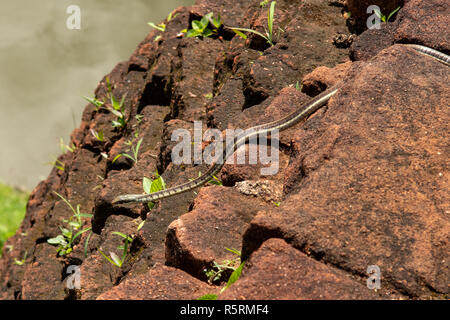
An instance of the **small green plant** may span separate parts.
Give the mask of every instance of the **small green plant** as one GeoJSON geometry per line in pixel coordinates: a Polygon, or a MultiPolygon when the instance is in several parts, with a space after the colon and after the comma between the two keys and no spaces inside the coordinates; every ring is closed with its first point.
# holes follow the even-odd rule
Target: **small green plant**
{"type": "Polygon", "coordinates": [[[95,106],[97,111],[102,107],[103,107],[104,103],[104,102],[99,100],[94,97],[95,98],[91,98],[84,96],[83,98],[95,106]]]}
{"type": "Polygon", "coordinates": [[[204,97],[210,100],[213,98],[213,93],[208,93],[204,95],[204,97]]]}
{"type": "Polygon", "coordinates": [[[208,279],[208,283],[212,284],[214,282],[220,281],[222,277],[227,270],[232,270],[232,271],[236,270],[237,266],[238,264],[239,266],[240,257],[241,253],[234,249],[225,248],[227,250],[238,256],[237,258],[228,260],[225,260],[220,264],[215,261],[213,261],[213,267],[211,268],[205,268],[204,271],[208,279]]]}
{"type": "Polygon", "coordinates": [[[53,166],[59,170],[64,171],[65,169],[65,164],[61,161],[57,159],[54,160],[54,161],[47,163],[53,166]]]}
{"type": "Polygon", "coordinates": [[[74,143],[73,142],[70,146],[65,144],[63,138],[60,138],[60,145],[61,153],[66,153],[64,152],[68,151],[73,153],[76,149],[76,147],[74,143]]]}
{"type": "Polygon", "coordinates": [[[161,23],[157,25],[156,24],[152,22],[148,22],[148,26],[149,25],[154,28],[162,32],[164,32],[166,28],[166,25],[163,23],[161,23]]]}
{"type": "MultiPolygon", "coordinates": [[[[242,32],[248,32],[253,33],[263,38],[273,47],[275,43],[275,39],[273,31],[274,16],[275,8],[276,1],[272,1],[268,10],[268,29],[265,30],[265,34],[262,33],[252,29],[247,28],[233,27],[226,27],[230,29],[231,29],[238,35],[244,39],[247,39],[247,36],[242,32]]],[[[280,31],[284,31],[280,28],[279,27],[279,32],[277,36],[278,39],[280,31]]]]}
{"type": "MultiPolygon", "coordinates": [[[[223,182],[214,175],[213,175],[212,179],[211,179],[206,183],[213,185],[223,186],[223,182]]],[[[198,176],[199,178],[202,174],[201,171],[199,171],[198,176]]],[[[193,191],[196,196],[198,193],[197,191],[193,191]]],[[[189,179],[191,181],[195,179],[189,179]]]]}
{"type": "Polygon", "coordinates": [[[209,181],[207,182],[210,184],[214,185],[223,186],[223,182],[219,180],[216,176],[213,175],[212,179],[209,181]]]}
{"type": "MultiPolygon", "coordinates": [[[[166,25],[165,23],[161,23],[157,25],[156,24],[152,22],[148,22],[148,26],[149,25],[154,28],[162,32],[164,32],[166,29],[166,25]]],[[[170,12],[168,16],[167,17],[167,22],[169,22],[178,15],[178,13],[174,15],[175,10],[171,12],[170,12]]]]}
{"type": "Polygon", "coordinates": [[[92,129],[90,129],[91,134],[99,141],[102,142],[104,141],[104,135],[103,130],[100,129],[98,132],[92,129]]]}
{"type": "Polygon", "coordinates": [[[123,106],[126,95],[125,93],[120,101],[120,102],[116,99],[112,93],[112,88],[108,78],[106,78],[108,90],[108,94],[110,98],[111,103],[111,107],[107,107],[107,109],[117,117],[117,119],[112,121],[112,126],[116,128],[122,128],[126,126],[126,123],[124,111],[124,106],[123,106]]]}
{"type": "Polygon", "coordinates": [[[135,118],[138,124],[140,124],[144,118],[144,115],[138,114],[137,115],[136,113],[135,118]]]}
{"type": "Polygon", "coordinates": [[[97,111],[101,108],[107,110],[115,115],[117,119],[112,121],[112,126],[116,128],[122,128],[126,126],[126,123],[124,111],[124,101],[126,97],[126,94],[123,95],[120,101],[113,96],[112,91],[112,87],[108,76],[106,78],[107,92],[108,90],[107,96],[110,100],[110,105],[105,104],[105,102],[101,101],[96,98],[82,97],[95,106],[97,111]]]}
{"type": "Polygon", "coordinates": [[[26,260],[27,255],[27,251],[25,251],[23,258],[24,259],[18,260],[15,258],[14,261],[15,264],[20,266],[24,264],[26,260]]]}
{"type": "MultiPolygon", "coordinates": [[[[163,179],[156,170],[155,176],[156,174],[156,179],[153,180],[149,178],[145,177],[143,179],[143,189],[146,194],[148,194],[160,191],[166,189],[166,185],[163,179]]],[[[147,205],[150,211],[153,208],[155,204],[154,202],[150,202],[147,205]]]]}
{"type": "Polygon", "coordinates": [[[120,232],[115,231],[111,233],[119,236],[123,238],[124,243],[117,248],[122,251],[122,255],[120,259],[116,253],[110,251],[110,257],[106,256],[101,250],[98,250],[103,257],[109,262],[115,266],[119,268],[121,268],[126,258],[129,244],[131,244],[133,240],[131,237],[120,232]]]}
{"type": "MultiPolygon", "coordinates": [[[[221,289],[220,294],[222,293],[238,280],[240,278],[243,268],[245,264],[245,261],[241,262],[238,267],[235,267],[236,264],[239,263],[241,254],[239,250],[232,249],[227,248],[225,249],[239,256],[239,258],[231,260],[228,260],[224,261],[225,267],[226,268],[230,268],[229,264],[227,263],[233,263],[233,267],[230,267],[233,271],[228,280],[226,285],[221,289]]],[[[198,300],[216,300],[218,296],[219,295],[213,294],[207,294],[197,299],[198,300]]],[[[218,276],[213,273],[209,275],[216,277],[218,276]]],[[[220,266],[223,268],[223,265],[220,266]]],[[[220,275],[219,280],[221,276],[222,275],[220,275]]]]}
{"type": "Polygon", "coordinates": [[[209,37],[218,34],[218,29],[222,26],[222,22],[219,14],[217,18],[213,17],[213,12],[210,12],[202,17],[201,20],[193,20],[191,24],[192,24],[192,29],[185,29],[180,32],[185,32],[187,37],[209,37]],[[212,29],[208,28],[209,24],[213,27],[212,29]]]}
{"type": "Polygon", "coordinates": [[[130,159],[136,163],[137,163],[138,159],[139,151],[143,138],[142,138],[137,142],[136,146],[131,145],[131,154],[125,153],[118,154],[113,160],[112,163],[113,163],[122,156],[123,156],[130,159]]]}
{"type": "Polygon", "coordinates": [[[91,227],[83,229],[78,231],[83,225],[82,218],[92,218],[93,214],[81,213],[80,210],[80,205],[76,205],[76,209],[72,206],[68,200],[58,193],[54,191],[55,194],[68,205],[71,210],[72,210],[73,214],[69,219],[63,219],[64,223],[68,224],[68,228],[59,227],[62,233],[56,237],[47,240],[48,243],[54,245],[58,245],[57,252],[59,256],[67,255],[72,252],[74,241],[81,235],[85,232],[91,230],[91,227]]]}
{"type": "Polygon", "coordinates": [[[399,11],[401,7],[399,7],[394,10],[387,16],[383,15],[379,10],[375,10],[375,14],[380,18],[382,22],[389,22],[390,18],[398,11],[399,11]]]}

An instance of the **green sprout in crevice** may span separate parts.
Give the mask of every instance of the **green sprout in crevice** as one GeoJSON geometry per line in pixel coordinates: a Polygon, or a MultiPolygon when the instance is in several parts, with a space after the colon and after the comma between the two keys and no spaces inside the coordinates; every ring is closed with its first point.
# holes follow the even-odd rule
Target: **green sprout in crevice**
{"type": "Polygon", "coordinates": [[[129,141],[128,145],[130,145],[130,150],[131,154],[127,153],[121,153],[116,156],[112,161],[112,163],[113,163],[118,160],[121,156],[123,156],[130,159],[135,163],[139,162],[138,161],[138,157],[141,144],[142,144],[143,138],[141,138],[136,144],[135,146],[132,145],[132,141],[129,141]]]}
{"type": "Polygon", "coordinates": [[[381,21],[386,23],[389,22],[390,18],[401,9],[401,7],[397,7],[396,9],[391,12],[388,16],[383,15],[380,11],[381,10],[375,10],[375,14],[381,19],[381,21]]]}
{"type": "Polygon", "coordinates": [[[124,263],[128,252],[128,248],[131,243],[132,243],[133,239],[133,238],[123,233],[115,231],[116,232],[112,232],[112,234],[117,235],[123,238],[123,244],[119,246],[118,245],[118,249],[122,251],[121,256],[120,258],[116,253],[112,252],[110,252],[110,256],[105,255],[100,249],[98,249],[99,253],[109,262],[113,265],[119,268],[121,268],[123,264],[124,263]]]}
{"type": "MultiPolygon", "coordinates": [[[[146,194],[150,194],[156,192],[161,191],[166,189],[166,185],[164,180],[159,174],[157,170],[155,173],[156,177],[155,179],[151,179],[146,177],[143,178],[143,189],[146,194]]],[[[146,204],[151,211],[155,205],[155,203],[154,202],[150,202],[146,204]]]]}
{"type": "Polygon", "coordinates": [[[55,159],[54,161],[47,163],[61,171],[64,171],[65,169],[65,164],[61,161],[59,159],[55,159]]]}
{"type": "Polygon", "coordinates": [[[126,126],[127,122],[125,118],[124,102],[126,97],[125,93],[119,101],[112,93],[112,87],[108,76],[106,78],[107,92],[108,90],[107,96],[110,100],[110,104],[106,104],[106,102],[98,100],[97,98],[84,97],[87,101],[95,106],[97,111],[104,109],[110,112],[117,117],[116,120],[112,120],[112,126],[115,128],[123,128],[126,126]]]}
{"type": "Polygon", "coordinates": [[[275,46],[275,40],[280,37],[280,32],[285,32],[280,27],[276,37],[274,36],[274,32],[273,28],[274,24],[274,19],[275,7],[276,1],[272,1],[268,10],[267,15],[268,13],[267,28],[264,34],[258,31],[251,29],[247,28],[235,27],[225,27],[232,30],[236,33],[236,34],[244,39],[247,39],[247,36],[242,32],[248,32],[253,33],[265,39],[270,46],[275,46]]]}
{"type": "Polygon", "coordinates": [[[71,153],[75,152],[76,148],[75,144],[72,141],[72,144],[70,146],[64,143],[64,142],[63,138],[60,138],[60,145],[61,153],[63,154],[67,152],[65,151],[71,152],[71,153]]]}
{"type": "Polygon", "coordinates": [[[94,129],[90,129],[91,134],[99,141],[102,142],[104,141],[104,134],[102,129],[98,130],[100,131],[95,131],[94,129]]]}
{"type": "Polygon", "coordinates": [[[25,264],[25,263],[27,256],[27,251],[25,251],[23,258],[21,260],[17,260],[17,258],[14,259],[14,264],[21,266],[21,265],[25,264]]]}
{"type": "Polygon", "coordinates": [[[187,37],[209,37],[218,35],[219,29],[222,25],[220,14],[215,18],[213,12],[210,12],[202,17],[200,20],[193,20],[191,24],[193,28],[188,30],[186,29],[182,30],[181,32],[186,34],[187,37]],[[211,28],[208,27],[211,25],[211,28]]]}
{"type": "MultiPolygon", "coordinates": [[[[210,284],[215,281],[221,280],[222,277],[225,271],[229,270],[233,270],[228,280],[226,285],[221,289],[220,294],[222,293],[238,280],[240,277],[246,261],[240,262],[240,258],[241,254],[239,250],[226,248],[226,250],[238,255],[238,258],[223,261],[222,265],[215,262],[213,268],[208,268],[204,270],[210,284]]],[[[207,294],[197,299],[198,300],[216,300],[219,296],[215,294],[207,294]]]]}
{"type": "MultiPolygon", "coordinates": [[[[155,29],[156,29],[162,32],[165,32],[166,28],[166,24],[164,22],[159,24],[156,24],[152,22],[148,22],[148,25],[155,29]]],[[[178,13],[174,14],[175,10],[171,12],[170,12],[166,19],[167,21],[168,22],[169,22],[177,16],[178,16],[178,13]]],[[[155,42],[159,40],[161,37],[161,35],[157,35],[154,39],[155,42]]]]}
{"type": "Polygon", "coordinates": [[[91,227],[80,230],[84,223],[81,218],[92,218],[93,214],[81,213],[80,210],[80,205],[77,205],[75,209],[68,200],[58,193],[54,191],[55,194],[68,205],[71,210],[72,210],[73,214],[69,219],[63,219],[63,222],[67,224],[67,228],[59,226],[60,231],[61,229],[61,234],[53,238],[48,239],[47,242],[53,245],[57,245],[57,254],[60,256],[68,255],[72,252],[74,243],[77,238],[87,231],[91,230],[91,227]]]}

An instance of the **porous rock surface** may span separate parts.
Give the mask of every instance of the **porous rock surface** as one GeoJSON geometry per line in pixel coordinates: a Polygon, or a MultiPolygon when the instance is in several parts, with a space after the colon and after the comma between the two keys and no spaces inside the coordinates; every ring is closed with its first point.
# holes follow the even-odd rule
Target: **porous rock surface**
{"type": "MultiPolygon", "coordinates": [[[[90,104],[84,110],[81,126],[72,133],[71,140],[77,149],[59,156],[65,170],[54,168],[47,179],[37,186],[30,197],[25,218],[16,234],[9,241],[0,262],[0,299],[195,299],[205,294],[217,294],[224,299],[443,299],[448,296],[450,216],[449,199],[448,135],[449,67],[400,43],[418,43],[449,53],[448,6],[445,0],[408,0],[392,21],[358,35],[350,48],[332,43],[336,35],[352,37],[346,13],[356,2],[315,0],[295,1],[277,1],[274,29],[283,28],[273,48],[253,34],[245,41],[223,27],[217,37],[201,39],[181,37],[178,32],[209,11],[220,14],[225,25],[247,27],[263,31],[267,18],[267,8],[261,9],[258,1],[200,0],[191,8],[179,7],[164,32],[152,30],[127,61],[119,63],[99,84],[94,93],[99,100],[109,101],[106,77],[111,81],[114,97],[126,96],[124,103],[127,123],[124,129],[112,128],[113,113],[90,104]],[[170,138],[175,129],[184,128],[192,133],[194,120],[201,120],[204,128],[231,129],[248,127],[276,120],[297,109],[311,97],[343,79],[344,85],[328,104],[308,119],[280,134],[278,173],[270,176],[259,175],[264,164],[227,164],[218,176],[224,185],[209,185],[158,202],[150,212],[146,204],[110,204],[116,195],[143,192],[142,177],[154,178],[157,169],[169,187],[196,177],[207,170],[208,165],[174,165],[170,156],[175,143],[170,138]],[[93,232],[82,233],[70,254],[59,257],[47,240],[60,234],[60,228],[72,214],[71,210],[54,192],[63,195],[74,207],[79,204],[82,212],[94,214],[84,222],[93,232]],[[237,249],[246,263],[240,279],[219,295],[229,273],[209,284],[205,271],[226,260],[236,259],[236,255],[225,248],[237,249]],[[112,266],[101,254],[120,253],[118,247],[124,243],[117,231],[133,238],[121,267],[112,266]],[[381,288],[375,292],[367,287],[367,267],[377,265],[381,273],[381,288]],[[137,163],[123,156],[114,161],[116,155],[129,151],[142,138],[137,163]],[[81,288],[67,286],[72,266],[80,267],[81,288]],[[94,138],[90,129],[104,132],[103,142],[94,138]]],[[[352,17],[360,23],[366,19],[361,2],[352,10],[352,17]]],[[[396,5],[378,1],[385,11],[396,5]]]]}

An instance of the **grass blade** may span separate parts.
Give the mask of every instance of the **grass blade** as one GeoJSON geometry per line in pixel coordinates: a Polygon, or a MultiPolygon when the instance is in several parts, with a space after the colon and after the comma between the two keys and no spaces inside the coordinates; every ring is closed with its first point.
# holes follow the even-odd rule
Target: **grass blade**
{"type": "Polygon", "coordinates": [[[272,1],[270,7],[268,11],[268,25],[270,37],[270,39],[272,39],[273,31],[274,12],[276,2],[277,1],[272,1]]]}

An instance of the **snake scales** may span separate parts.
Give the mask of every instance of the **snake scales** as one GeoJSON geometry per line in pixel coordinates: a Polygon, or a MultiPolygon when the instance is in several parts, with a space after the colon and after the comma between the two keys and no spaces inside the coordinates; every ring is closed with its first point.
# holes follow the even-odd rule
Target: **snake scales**
{"type": "MultiPolygon", "coordinates": [[[[231,155],[227,150],[237,150],[238,147],[247,141],[253,136],[263,134],[270,135],[270,133],[276,130],[281,131],[293,126],[303,120],[307,118],[327,103],[329,99],[337,93],[344,83],[340,82],[312,99],[305,104],[299,109],[285,117],[279,120],[253,127],[248,129],[242,134],[237,136],[230,145],[223,145],[222,161],[215,161],[204,174],[193,180],[164,190],[149,194],[138,194],[120,195],[113,200],[112,204],[129,203],[142,203],[151,202],[176,195],[196,188],[210,181],[222,168],[227,157],[231,155]]],[[[412,44],[404,44],[422,54],[428,56],[450,67],[450,56],[438,51],[425,46],[412,44]]]]}

